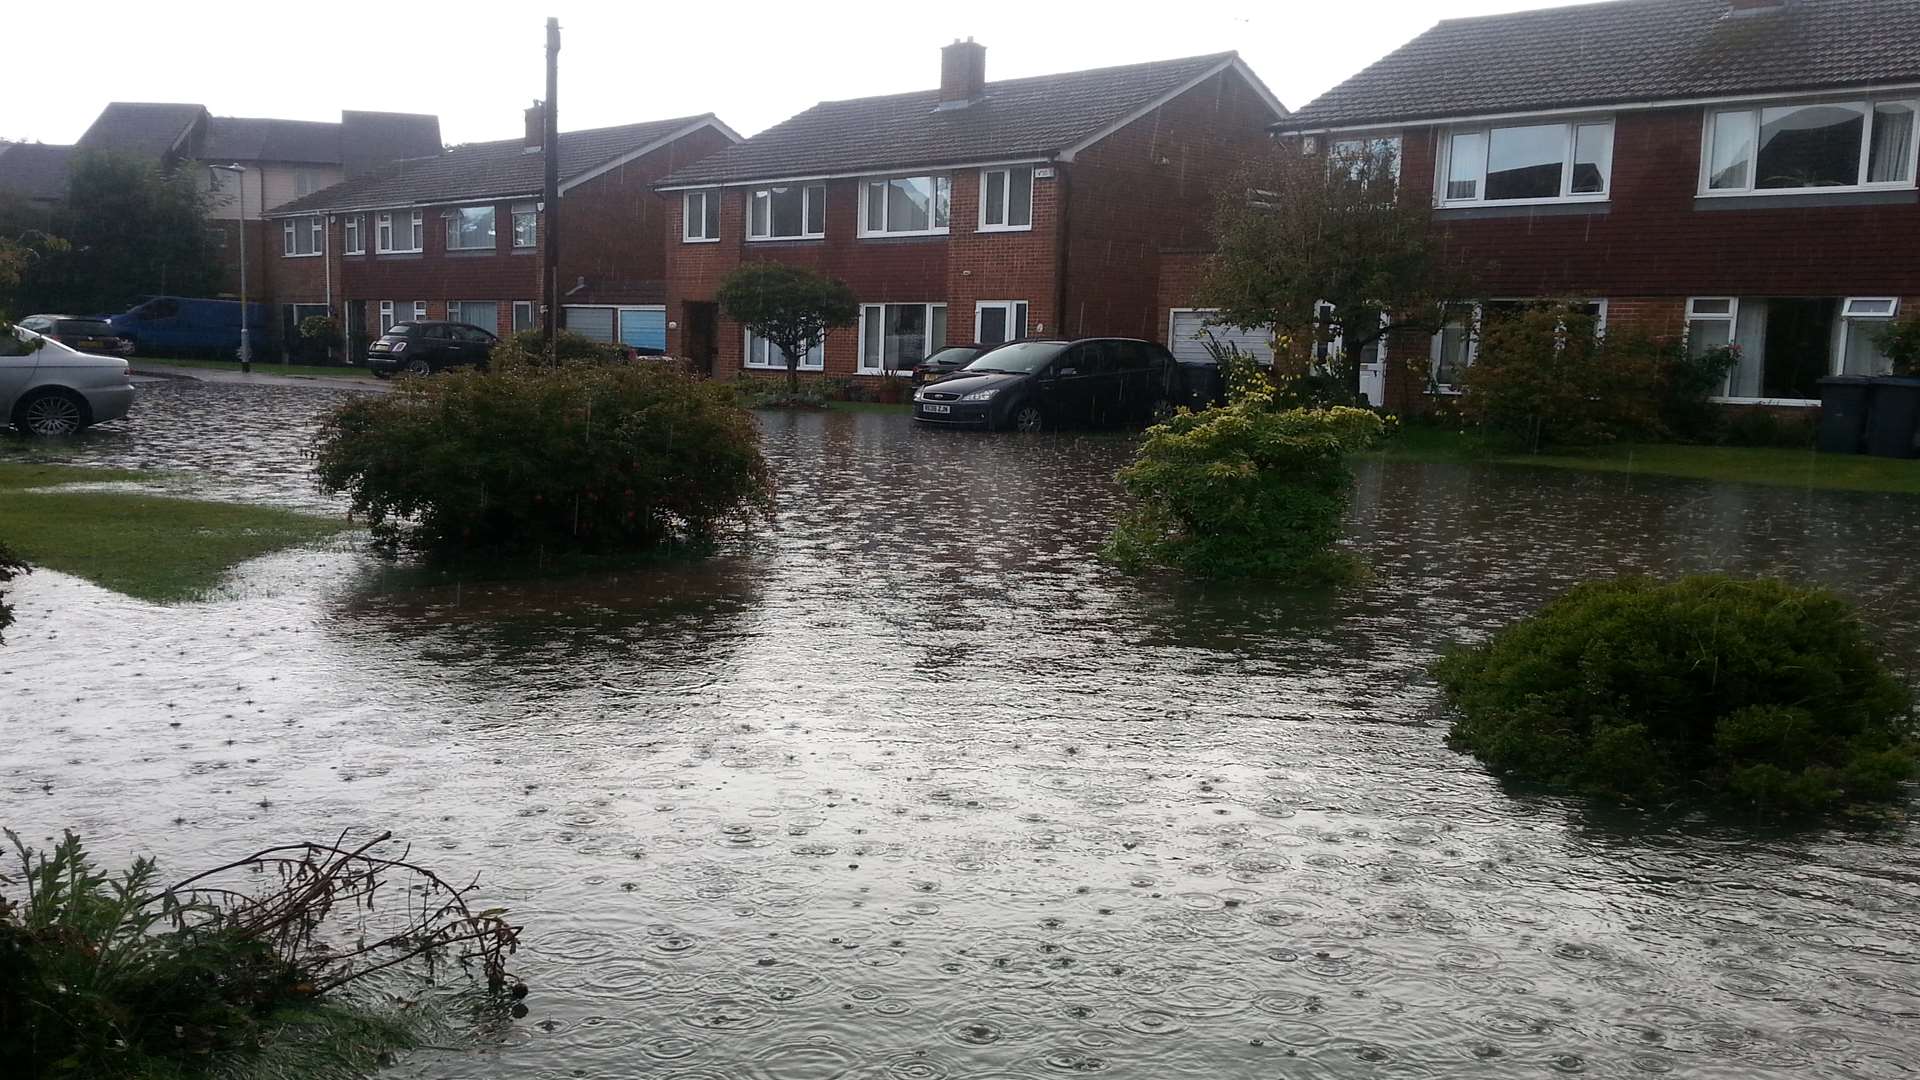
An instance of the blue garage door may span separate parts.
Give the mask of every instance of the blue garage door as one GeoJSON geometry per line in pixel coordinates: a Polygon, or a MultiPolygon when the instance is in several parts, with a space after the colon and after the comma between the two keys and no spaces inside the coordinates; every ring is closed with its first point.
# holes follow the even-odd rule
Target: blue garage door
{"type": "Polygon", "coordinates": [[[664,352],[666,345],[666,317],[664,307],[652,308],[624,308],[619,311],[620,342],[636,349],[664,352]]]}

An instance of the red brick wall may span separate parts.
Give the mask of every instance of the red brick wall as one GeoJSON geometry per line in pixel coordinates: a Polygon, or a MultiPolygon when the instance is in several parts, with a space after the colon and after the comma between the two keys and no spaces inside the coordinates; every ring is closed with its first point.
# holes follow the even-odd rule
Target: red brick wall
{"type": "Polygon", "coordinates": [[[669,222],[669,202],[677,203],[680,197],[655,192],[652,186],[671,171],[690,164],[731,144],[731,140],[717,129],[706,128],[569,190],[561,199],[560,254],[563,289],[570,289],[584,276],[587,287],[569,297],[567,302],[586,304],[663,304],[666,299],[666,244],[669,222]]]}
{"type": "Polygon", "coordinates": [[[1159,258],[1158,296],[1156,306],[1156,325],[1150,339],[1169,345],[1172,309],[1196,307],[1212,253],[1205,250],[1163,251],[1159,258]]]}
{"type": "Polygon", "coordinates": [[[1227,70],[1084,151],[1066,168],[1068,233],[1066,305],[1062,330],[1072,336],[1111,334],[1157,339],[1165,334],[1160,313],[1159,254],[1163,249],[1200,247],[1210,242],[1209,228],[1218,189],[1237,170],[1271,150],[1265,126],[1276,118],[1263,100],[1237,73],[1227,70]]]}

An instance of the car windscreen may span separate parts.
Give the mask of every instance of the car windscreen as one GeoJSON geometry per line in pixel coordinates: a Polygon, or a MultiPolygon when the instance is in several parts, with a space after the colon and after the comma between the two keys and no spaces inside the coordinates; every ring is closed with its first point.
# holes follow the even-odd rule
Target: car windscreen
{"type": "Polygon", "coordinates": [[[949,347],[939,350],[928,357],[921,363],[930,365],[945,364],[963,364],[980,355],[981,350],[967,347],[949,347]]]}
{"type": "Polygon", "coordinates": [[[1062,342],[1018,342],[998,347],[982,355],[967,365],[964,370],[1027,373],[1037,372],[1043,368],[1067,347],[1062,342]]]}
{"type": "Polygon", "coordinates": [[[403,323],[396,323],[383,333],[383,336],[396,336],[403,337],[408,335],[414,328],[414,324],[402,322],[403,323]]]}
{"type": "Polygon", "coordinates": [[[84,337],[114,337],[114,331],[108,323],[99,320],[73,319],[58,321],[55,325],[53,332],[57,334],[84,337]]]}

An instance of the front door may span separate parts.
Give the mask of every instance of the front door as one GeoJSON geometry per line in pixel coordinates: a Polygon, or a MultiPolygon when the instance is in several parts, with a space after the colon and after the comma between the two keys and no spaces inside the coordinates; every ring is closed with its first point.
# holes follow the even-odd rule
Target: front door
{"type": "Polygon", "coordinates": [[[697,370],[711,375],[717,352],[716,326],[717,322],[717,304],[709,302],[689,302],[684,305],[684,327],[682,339],[682,349],[685,356],[697,370]]]}
{"type": "Polygon", "coordinates": [[[1024,338],[1027,332],[1028,302],[1005,300],[1001,301],[981,301],[976,304],[976,323],[974,339],[977,343],[990,346],[1024,338]]]}

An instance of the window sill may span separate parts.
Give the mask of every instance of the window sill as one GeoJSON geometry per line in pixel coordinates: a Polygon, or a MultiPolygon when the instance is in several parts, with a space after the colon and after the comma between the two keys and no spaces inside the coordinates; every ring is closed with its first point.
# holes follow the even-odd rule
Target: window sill
{"type": "MultiPolygon", "coordinates": [[[[742,370],[783,374],[788,370],[784,365],[774,366],[746,363],[742,363],[742,370]]],[[[823,372],[823,367],[802,366],[796,369],[799,374],[818,374],[823,372]]]]}
{"type": "Polygon", "coordinates": [[[342,254],[346,256],[363,256],[367,254],[367,252],[363,247],[362,249],[350,250],[345,250],[342,254]]]}
{"type": "Polygon", "coordinates": [[[1817,399],[1770,398],[1714,396],[1707,399],[1715,404],[1753,406],[1806,408],[1804,407],[1818,407],[1821,402],[1817,399]]]}
{"type": "Polygon", "coordinates": [[[477,247],[473,248],[443,248],[443,253],[449,256],[460,257],[466,257],[486,255],[493,255],[498,253],[497,247],[488,247],[482,248],[477,247]]]}
{"type": "Polygon", "coordinates": [[[716,243],[720,242],[720,237],[683,237],[682,243],[687,244],[703,244],[716,243]]]}
{"type": "Polygon", "coordinates": [[[860,239],[892,239],[942,237],[950,235],[950,228],[939,228],[935,229],[869,232],[860,230],[856,235],[860,239]]]}
{"type": "Polygon", "coordinates": [[[282,257],[291,259],[298,258],[313,258],[322,256],[325,252],[289,253],[283,252],[282,257]]]}
{"type": "Polygon", "coordinates": [[[808,234],[792,236],[776,236],[756,237],[750,236],[745,239],[750,243],[796,242],[824,240],[826,234],[808,234]]]}
{"type": "Polygon", "coordinates": [[[1580,216],[1606,215],[1611,212],[1609,200],[1557,201],[1525,201],[1445,205],[1434,208],[1434,219],[1444,221],[1479,220],[1539,217],[1580,216]]]}
{"type": "Polygon", "coordinates": [[[417,256],[423,254],[423,249],[394,249],[390,250],[383,250],[376,252],[377,255],[384,256],[417,256]]]}
{"type": "Polygon", "coordinates": [[[981,224],[976,228],[976,232],[983,233],[1026,232],[1032,231],[1032,224],[1014,226],[981,224]]]}
{"type": "Polygon", "coordinates": [[[882,376],[889,375],[897,377],[912,377],[913,371],[909,368],[885,369],[864,367],[856,370],[855,374],[861,376],[882,376]]]}
{"type": "Polygon", "coordinates": [[[1699,193],[1695,197],[1693,209],[1703,211],[1739,211],[1744,210],[1887,205],[1909,205],[1920,203],[1920,192],[1911,187],[1884,189],[1824,189],[1814,188],[1785,191],[1771,189],[1763,191],[1699,193]]]}

